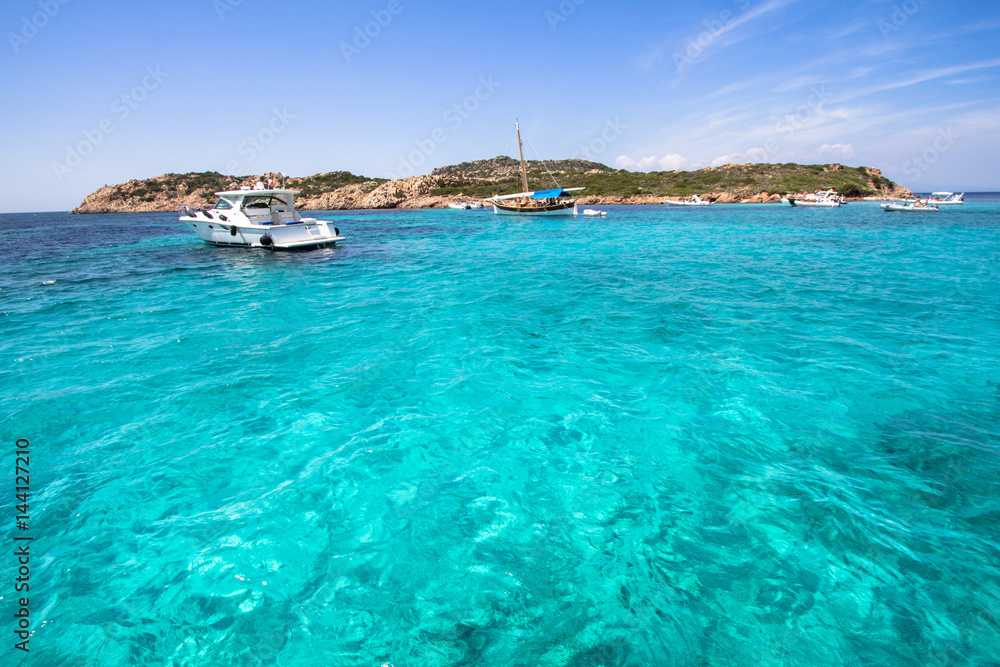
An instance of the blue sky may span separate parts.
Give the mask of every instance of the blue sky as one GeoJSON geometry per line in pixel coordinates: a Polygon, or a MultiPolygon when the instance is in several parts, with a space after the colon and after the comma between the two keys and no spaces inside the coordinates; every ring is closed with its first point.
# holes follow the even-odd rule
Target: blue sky
{"type": "Polygon", "coordinates": [[[6,92],[0,111],[0,211],[67,210],[102,185],[171,172],[208,171],[248,174],[279,170],[294,176],[340,170],[381,177],[428,173],[435,166],[517,152],[510,133],[518,117],[528,142],[528,157],[584,157],[631,170],[691,169],[731,162],[801,162],[875,166],[913,190],[1000,190],[1000,6],[994,1],[876,0],[723,0],[698,4],[580,0],[488,3],[375,0],[350,3],[297,0],[178,0],[168,3],[111,2],[99,0],[6,0],[0,58],[6,92]]]}

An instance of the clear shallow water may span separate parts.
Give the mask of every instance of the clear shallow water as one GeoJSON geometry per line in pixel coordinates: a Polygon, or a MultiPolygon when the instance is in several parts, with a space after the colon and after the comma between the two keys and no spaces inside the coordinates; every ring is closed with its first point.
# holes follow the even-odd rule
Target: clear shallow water
{"type": "MultiPolygon", "coordinates": [[[[38,214],[0,216],[0,353],[0,442],[32,440],[32,654],[26,658],[0,646],[8,664],[71,665],[735,665],[990,665],[1000,656],[1000,202],[977,202],[929,216],[890,215],[860,203],[833,212],[743,205],[694,210],[611,207],[608,219],[513,221],[471,211],[330,213],[349,242],[338,248],[286,254],[210,248],[167,215],[78,216],[38,214]]],[[[0,510],[14,517],[12,461],[0,510]]]]}

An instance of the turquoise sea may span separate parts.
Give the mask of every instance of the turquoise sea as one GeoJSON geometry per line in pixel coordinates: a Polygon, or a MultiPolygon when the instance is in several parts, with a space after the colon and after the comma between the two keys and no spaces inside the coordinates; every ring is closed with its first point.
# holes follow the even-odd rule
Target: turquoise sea
{"type": "Polygon", "coordinates": [[[209,247],[168,214],[81,216],[41,214],[0,215],[0,441],[6,446],[0,493],[5,539],[0,561],[0,664],[13,665],[547,666],[1000,665],[1000,200],[982,199],[932,215],[885,214],[873,203],[829,211],[770,206],[610,207],[607,219],[507,219],[476,211],[328,212],[347,240],[340,248],[286,253],[209,247]],[[30,536],[30,654],[17,650],[14,536],[30,536]],[[15,528],[15,441],[30,440],[30,526],[15,528]]]}

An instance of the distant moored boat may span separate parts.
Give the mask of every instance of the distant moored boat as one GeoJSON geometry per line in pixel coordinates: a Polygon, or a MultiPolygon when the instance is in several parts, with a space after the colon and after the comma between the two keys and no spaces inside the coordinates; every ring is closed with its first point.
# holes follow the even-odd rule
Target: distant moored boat
{"type": "Polygon", "coordinates": [[[928,203],[939,206],[944,205],[964,205],[964,192],[960,194],[956,194],[951,192],[934,192],[927,200],[928,203]]]}
{"type": "Polygon", "coordinates": [[[693,195],[691,198],[682,200],[666,200],[665,204],[669,206],[708,206],[712,205],[712,202],[703,200],[702,201],[698,195],[693,195]]]}
{"type": "Polygon", "coordinates": [[[788,204],[793,207],[837,208],[844,204],[844,198],[839,195],[833,190],[822,191],[802,197],[789,196],[781,200],[782,203],[788,204]]]}
{"type": "Polygon", "coordinates": [[[921,213],[936,212],[939,210],[937,206],[918,199],[916,200],[908,200],[900,202],[886,203],[880,206],[886,212],[906,212],[921,213]]]}

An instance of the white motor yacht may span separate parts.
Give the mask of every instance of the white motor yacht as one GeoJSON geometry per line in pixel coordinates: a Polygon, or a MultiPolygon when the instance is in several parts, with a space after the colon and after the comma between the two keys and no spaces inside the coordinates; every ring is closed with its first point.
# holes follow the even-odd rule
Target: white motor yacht
{"type": "Polygon", "coordinates": [[[703,200],[697,195],[693,195],[691,198],[682,200],[666,200],[665,204],[669,206],[708,206],[712,205],[712,202],[703,200]]]}
{"type": "Polygon", "coordinates": [[[803,207],[836,208],[841,206],[844,202],[842,197],[832,190],[822,191],[802,197],[789,196],[781,200],[782,203],[788,204],[793,207],[803,207]]]}
{"type": "Polygon", "coordinates": [[[275,249],[309,248],[333,244],[344,239],[331,221],[303,218],[294,206],[295,197],[300,191],[279,189],[262,189],[258,188],[216,192],[219,199],[209,210],[182,207],[180,221],[189,227],[204,241],[214,246],[235,247],[261,247],[275,249]]]}

